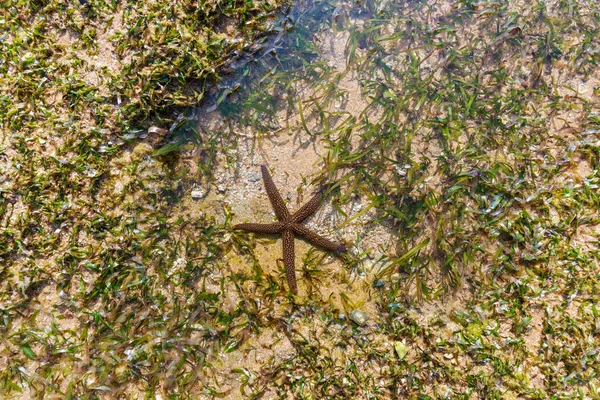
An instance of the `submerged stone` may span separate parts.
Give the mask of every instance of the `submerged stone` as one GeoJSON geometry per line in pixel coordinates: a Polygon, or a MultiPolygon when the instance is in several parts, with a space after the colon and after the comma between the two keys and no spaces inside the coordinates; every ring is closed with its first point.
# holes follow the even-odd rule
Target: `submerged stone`
{"type": "Polygon", "coordinates": [[[373,282],[373,287],[376,288],[383,288],[385,285],[385,281],[381,280],[382,279],[378,279],[373,282]]]}
{"type": "Polygon", "coordinates": [[[192,199],[197,200],[201,199],[204,193],[203,192],[200,188],[194,188],[193,190],[192,188],[191,195],[192,199]]]}
{"type": "Polygon", "coordinates": [[[257,173],[253,173],[248,176],[248,181],[251,182],[256,182],[260,180],[261,179],[261,175],[257,173]]]}
{"type": "Polygon", "coordinates": [[[349,317],[352,321],[361,326],[365,325],[368,319],[368,317],[366,314],[359,310],[354,310],[350,312],[349,317]]]}

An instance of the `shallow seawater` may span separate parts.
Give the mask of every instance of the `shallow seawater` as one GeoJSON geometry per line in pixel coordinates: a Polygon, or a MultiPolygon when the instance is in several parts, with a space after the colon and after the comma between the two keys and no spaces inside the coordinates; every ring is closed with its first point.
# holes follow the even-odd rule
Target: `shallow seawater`
{"type": "Polygon", "coordinates": [[[146,2],[34,2],[8,2],[0,16],[0,124],[3,130],[0,158],[0,398],[164,398],[535,399],[598,398],[600,333],[600,110],[600,12],[593,1],[299,1],[276,18],[278,2],[194,2],[146,2]],[[349,248],[335,255],[297,238],[294,262],[299,294],[290,294],[279,237],[233,230],[244,222],[269,223],[277,220],[264,186],[260,165],[267,166],[289,210],[297,210],[321,188],[330,188],[323,203],[304,226],[349,248]],[[207,90],[204,78],[222,79],[207,90]],[[226,61],[222,54],[247,49],[226,61]]]}
{"type": "MultiPolygon", "coordinates": [[[[231,72],[205,102],[182,117],[198,145],[183,150],[178,161],[190,170],[182,185],[203,194],[194,200],[187,191],[173,215],[203,215],[199,228],[219,231],[218,254],[208,250],[199,257],[212,257],[194,282],[231,319],[223,345],[215,345],[207,356],[205,388],[217,387],[228,396],[387,398],[397,396],[432,398],[460,397],[537,398],[576,390],[559,379],[578,369],[559,354],[544,354],[541,348],[556,347],[566,339],[561,328],[548,335],[548,326],[556,323],[562,300],[573,295],[569,313],[574,321],[590,314],[596,286],[589,278],[597,273],[598,202],[599,104],[598,40],[592,36],[594,5],[572,3],[418,2],[312,2],[298,4],[279,22],[256,53],[240,56],[231,72]],[[330,239],[346,243],[350,250],[340,258],[296,239],[296,272],[300,294],[290,296],[283,267],[280,238],[232,231],[235,223],[275,221],[260,175],[259,165],[267,165],[290,210],[298,209],[324,183],[335,187],[307,225],[330,239]],[[556,371],[549,365],[559,360],[565,364],[556,371]]],[[[594,377],[584,373],[584,391],[591,394],[594,377]]]]}

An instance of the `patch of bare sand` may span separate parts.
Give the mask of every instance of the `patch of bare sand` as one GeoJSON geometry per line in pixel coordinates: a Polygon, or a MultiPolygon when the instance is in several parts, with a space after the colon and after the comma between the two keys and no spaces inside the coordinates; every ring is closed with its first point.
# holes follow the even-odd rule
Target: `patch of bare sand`
{"type": "MultiPolygon", "coordinates": [[[[117,74],[123,66],[129,64],[132,55],[127,52],[124,58],[118,57],[115,52],[114,43],[110,38],[122,28],[124,7],[119,6],[112,19],[111,25],[105,30],[95,32],[96,36],[97,53],[93,54],[86,49],[79,49],[75,47],[81,42],[79,34],[69,28],[57,33],[56,38],[56,42],[63,50],[65,63],[72,59],[80,60],[84,63],[85,67],[80,70],[82,79],[89,85],[97,88],[101,96],[107,96],[111,94],[108,91],[110,87],[108,75],[103,71],[102,73],[98,72],[102,70],[110,71],[111,74],[117,74]]],[[[62,95],[58,92],[54,101],[58,104],[62,99],[62,95]]]]}

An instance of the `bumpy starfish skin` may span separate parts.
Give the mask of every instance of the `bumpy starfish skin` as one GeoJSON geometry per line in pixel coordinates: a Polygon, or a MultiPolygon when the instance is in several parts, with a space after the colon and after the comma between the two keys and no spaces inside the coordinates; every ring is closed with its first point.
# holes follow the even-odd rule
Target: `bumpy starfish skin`
{"type": "Polygon", "coordinates": [[[268,170],[264,165],[261,165],[261,169],[264,185],[269,198],[279,222],[268,224],[247,223],[235,225],[232,229],[243,230],[256,233],[277,234],[282,234],[283,250],[283,257],[287,280],[291,291],[295,294],[297,293],[297,288],[294,263],[295,252],[294,247],[294,235],[300,236],[312,244],[330,251],[345,252],[346,248],[345,245],[331,241],[323,237],[303,226],[299,224],[313,214],[319,207],[323,199],[324,189],[319,190],[312,198],[297,211],[293,214],[290,213],[286,206],[284,201],[276,187],[268,170]]]}

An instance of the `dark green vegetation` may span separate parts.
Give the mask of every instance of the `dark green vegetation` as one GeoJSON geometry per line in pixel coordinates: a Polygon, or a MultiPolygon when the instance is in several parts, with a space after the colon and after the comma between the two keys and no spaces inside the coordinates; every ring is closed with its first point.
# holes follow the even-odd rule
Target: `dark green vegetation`
{"type": "MultiPolygon", "coordinates": [[[[345,6],[323,2],[310,7],[326,17],[314,19],[309,11],[292,13],[297,28],[285,35],[282,51],[241,68],[238,91],[218,105],[228,127],[197,140],[203,162],[192,177],[177,153],[152,157],[166,142],[157,126],[169,127],[173,112],[198,102],[232,52],[280,25],[270,23],[274,10],[248,3],[167,6],[147,3],[3,4],[0,19],[0,120],[2,124],[0,222],[0,396],[57,394],[82,398],[193,393],[207,396],[307,398],[599,398],[600,298],[598,165],[600,158],[600,12],[592,2],[460,2],[433,5],[422,2],[359,3],[345,6]],[[292,132],[324,140],[328,146],[322,177],[338,182],[335,204],[340,211],[358,197],[366,210],[347,216],[349,226],[374,209],[375,217],[363,229],[385,224],[395,242],[378,250],[386,267],[369,276],[371,309],[368,325],[359,326],[338,315],[350,311],[354,293],[341,293],[349,307],[342,311],[316,297],[299,303],[286,294],[285,284],[262,271],[259,257],[246,247],[245,237],[231,234],[229,208],[223,207],[225,218],[183,212],[178,207],[194,181],[210,182],[219,154],[235,165],[236,126],[250,126],[258,136],[272,134],[282,108],[300,118],[292,132]],[[321,54],[329,29],[345,37],[347,70],[335,70],[321,54]],[[352,98],[343,82],[356,82],[362,98],[358,108],[346,107],[352,98]],[[230,263],[252,263],[252,274],[230,273],[230,263]],[[241,34],[248,41],[228,41],[214,29],[241,34]],[[266,356],[241,363],[255,348],[266,356]]],[[[345,261],[348,271],[361,271],[367,255],[377,250],[361,247],[359,233],[355,245],[358,255],[345,261]]],[[[301,278],[319,284],[319,257],[308,253],[301,278]]]]}

